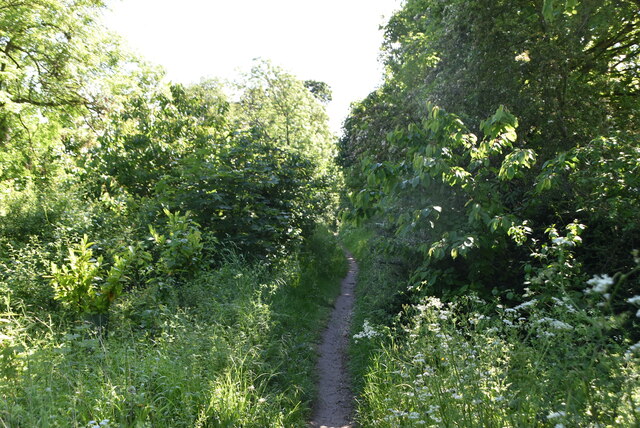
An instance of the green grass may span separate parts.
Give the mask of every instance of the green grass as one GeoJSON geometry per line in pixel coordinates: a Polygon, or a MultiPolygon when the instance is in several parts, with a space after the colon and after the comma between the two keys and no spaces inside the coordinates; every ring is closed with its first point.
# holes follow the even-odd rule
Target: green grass
{"type": "Polygon", "coordinates": [[[89,326],[80,322],[62,322],[57,325],[28,313],[4,313],[0,317],[0,427],[87,427],[91,426],[130,427],[304,427],[314,395],[315,343],[347,266],[343,257],[329,233],[317,233],[299,255],[280,262],[277,266],[249,265],[232,256],[221,268],[198,273],[192,281],[176,290],[138,289],[127,294],[111,309],[108,337],[98,337],[89,326]]]}
{"type": "MultiPolygon", "coordinates": [[[[356,299],[352,321],[351,332],[352,336],[362,332],[365,321],[376,329],[383,329],[393,323],[394,314],[402,310],[404,298],[401,292],[402,288],[402,277],[395,264],[388,263],[388,259],[380,249],[375,245],[372,233],[364,228],[347,228],[341,231],[340,237],[346,247],[354,255],[358,262],[359,270],[356,287],[356,299]]],[[[354,389],[357,393],[361,392],[365,381],[365,376],[373,354],[378,349],[381,341],[385,341],[389,337],[378,335],[375,339],[352,341],[349,351],[350,359],[350,369],[352,376],[354,389]]]]}

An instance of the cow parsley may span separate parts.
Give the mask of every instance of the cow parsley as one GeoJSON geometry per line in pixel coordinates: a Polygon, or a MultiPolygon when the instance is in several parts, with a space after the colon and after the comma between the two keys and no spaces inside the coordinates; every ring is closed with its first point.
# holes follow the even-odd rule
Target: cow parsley
{"type": "Polygon", "coordinates": [[[585,293],[590,294],[604,294],[608,289],[614,282],[613,278],[606,274],[601,275],[595,275],[594,277],[587,281],[588,286],[589,285],[593,287],[585,289],[585,293]]]}

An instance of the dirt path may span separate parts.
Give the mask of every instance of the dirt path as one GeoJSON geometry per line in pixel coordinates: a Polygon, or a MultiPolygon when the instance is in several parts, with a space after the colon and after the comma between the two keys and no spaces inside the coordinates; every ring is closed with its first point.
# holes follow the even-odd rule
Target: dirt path
{"type": "Polygon", "coordinates": [[[340,295],[337,299],[330,320],[322,338],[322,342],[319,348],[320,354],[317,369],[319,374],[318,397],[310,426],[316,428],[352,428],[353,400],[347,367],[347,351],[349,340],[349,333],[354,301],[354,292],[358,268],[353,256],[347,252],[347,257],[349,264],[349,272],[342,282],[340,295]]]}

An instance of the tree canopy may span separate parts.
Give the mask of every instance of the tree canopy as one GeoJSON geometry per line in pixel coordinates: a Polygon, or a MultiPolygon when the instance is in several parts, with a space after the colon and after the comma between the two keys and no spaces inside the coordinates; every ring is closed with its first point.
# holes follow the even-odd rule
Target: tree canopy
{"type": "Polygon", "coordinates": [[[639,243],[638,215],[625,208],[629,202],[638,200],[630,173],[639,167],[632,159],[640,139],[640,85],[640,17],[638,1],[607,2],[597,1],[563,2],[408,0],[386,25],[383,58],[387,72],[383,86],[353,107],[340,144],[340,160],[349,170],[347,181],[351,190],[355,218],[371,218],[393,235],[394,248],[407,250],[406,260],[416,271],[415,279],[424,278],[425,271],[437,276],[440,289],[453,291],[463,284],[475,284],[478,290],[509,288],[524,282],[524,272],[515,267],[526,264],[528,250],[518,241],[525,238],[540,243],[548,226],[578,222],[586,224],[583,236],[591,248],[575,248],[588,273],[632,268],[631,250],[639,243]],[[484,223],[485,230],[472,232],[477,222],[484,223]]]}
{"type": "Polygon", "coordinates": [[[97,22],[105,5],[103,1],[83,0],[1,0],[0,8],[0,141],[3,145],[0,178],[20,178],[26,171],[33,176],[46,177],[50,175],[58,152],[63,149],[60,140],[94,139],[103,112],[113,107],[121,95],[130,88],[131,75],[138,74],[141,67],[132,65],[140,63],[120,48],[117,37],[107,33],[97,22]]]}

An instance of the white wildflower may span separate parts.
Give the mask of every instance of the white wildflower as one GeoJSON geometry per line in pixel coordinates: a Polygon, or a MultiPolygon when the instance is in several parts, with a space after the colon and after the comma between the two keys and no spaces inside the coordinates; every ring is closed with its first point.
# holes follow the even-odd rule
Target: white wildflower
{"type": "Polygon", "coordinates": [[[369,323],[365,318],[363,325],[363,330],[353,336],[353,337],[357,343],[360,339],[366,338],[369,339],[380,335],[380,333],[375,330],[369,323]]]}
{"type": "Polygon", "coordinates": [[[438,405],[429,405],[429,410],[428,408],[427,413],[431,414],[437,412],[440,408],[440,406],[438,405]]]}
{"type": "Polygon", "coordinates": [[[490,318],[482,314],[476,313],[473,317],[469,319],[470,323],[474,324],[478,324],[480,321],[490,319],[490,318]]]}
{"type": "Polygon", "coordinates": [[[436,332],[440,331],[440,325],[435,323],[431,323],[427,325],[427,329],[432,332],[436,332]]]}
{"type": "Polygon", "coordinates": [[[627,300],[628,303],[636,305],[640,305],[640,295],[637,295],[633,297],[628,299],[627,300]]]}
{"type": "Polygon", "coordinates": [[[435,308],[440,309],[443,307],[443,304],[439,298],[435,297],[428,297],[425,301],[426,306],[435,308]]]}
{"type": "Polygon", "coordinates": [[[547,419],[554,419],[564,417],[567,415],[566,412],[562,411],[558,411],[556,412],[552,412],[547,415],[547,419]]]}
{"type": "Polygon", "coordinates": [[[566,297],[562,300],[558,298],[554,297],[552,297],[553,302],[558,306],[565,308],[569,313],[574,313],[576,312],[576,308],[569,302],[568,302],[566,297]]]}
{"type": "Polygon", "coordinates": [[[574,327],[569,324],[553,318],[543,317],[536,321],[537,324],[541,324],[544,323],[556,330],[572,330],[573,328],[574,327]]]}
{"type": "Polygon", "coordinates": [[[553,320],[550,324],[550,326],[557,330],[572,330],[573,326],[567,323],[557,320],[553,320]]]}
{"type": "Polygon", "coordinates": [[[518,311],[529,307],[535,305],[537,301],[534,298],[533,300],[527,301],[515,307],[514,309],[518,311]]]}
{"type": "Polygon", "coordinates": [[[588,286],[589,285],[593,287],[585,289],[585,293],[590,294],[604,294],[608,289],[614,282],[613,278],[606,274],[601,275],[595,275],[594,277],[587,281],[588,286]]]}

